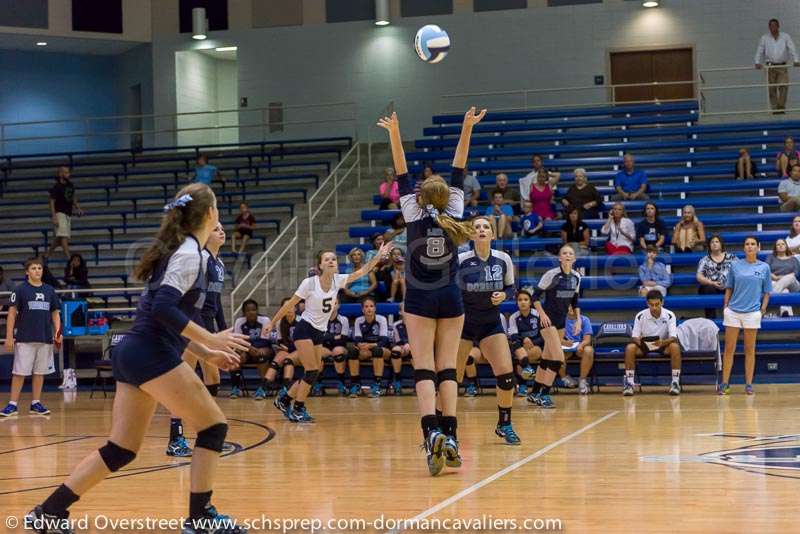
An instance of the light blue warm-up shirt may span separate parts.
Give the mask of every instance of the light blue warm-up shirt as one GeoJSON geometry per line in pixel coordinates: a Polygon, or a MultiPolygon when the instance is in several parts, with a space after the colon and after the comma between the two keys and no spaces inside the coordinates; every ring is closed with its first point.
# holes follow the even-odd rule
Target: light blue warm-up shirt
{"type": "Polygon", "coordinates": [[[741,313],[755,312],[760,310],[763,295],[772,291],[771,273],[769,267],[765,262],[758,260],[752,264],[744,259],[732,262],[726,283],[726,288],[732,288],[733,290],[728,306],[731,310],[741,313]]]}

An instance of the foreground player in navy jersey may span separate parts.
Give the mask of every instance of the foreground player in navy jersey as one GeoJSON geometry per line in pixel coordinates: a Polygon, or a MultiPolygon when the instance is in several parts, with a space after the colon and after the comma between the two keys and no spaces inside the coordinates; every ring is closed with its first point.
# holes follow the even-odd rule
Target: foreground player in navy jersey
{"type": "Polygon", "coordinates": [[[29,410],[31,414],[47,415],[51,412],[40,402],[44,376],[54,372],[53,344],[61,343],[60,326],[60,300],[53,287],[42,282],[44,265],[41,259],[33,258],[25,262],[27,280],[16,286],[10,297],[6,329],[5,351],[14,353],[10,402],[0,413],[1,417],[9,417],[18,415],[18,402],[26,376],[32,376],[32,401],[29,410]]]}
{"type": "Polygon", "coordinates": [[[248,344],[243,337],[226,331],[212,334],[190,319],[201,305],[206,281],[201,249],[219,222],[215,196],[207,185],[193,184],[183,188],[167,206],[156,238],[133,271],[135,277],[146,282],[146,288],[140,299],[133,327],[115,349],[112,361],[117,387],[113,408],[112,427],[108,442],[85,458],[53,493],[26,517],[28,524],[33,523],[40,534],[63,534],[71,529],[52,526],[68,516],[68,510],[80,497],[107,477],[133,461],[142,443],[158,403],[198,429],[190,476],[189,515],[183,526],[182,534],[237,534],[245,532],[220,513],[210,504],[218,459],[228,430],[225,417],[195,372],[180,359],[185,348],[205,361],[224,369],[231,369],[238,364],[237,350],[247,350],[248,344]],[[218,524],[213,529],[207,529],[212,520],[218,524]]]}
{"type": "MultiPolygon", "coordinates": [[[[379,250],[377,255],[369,262],[353,273],[345,274],[338,274],[338,261],[334,251],[322,251],[317,256],[317,270],[320,274],[305,279],[290,299],[284,303],[273,318],[273,324],[280,322],[301,300],[305,300],[305,308],[295,328],[293,338],[304,372],[302,380],[296,381],[288,391],[275,399],[274,404],[291,422],[309,423],[314,421],[305,407],[305,402],[314,384],[318,378],[322,362],[322,349],[325,335],[339,291],[375,268],[379,262],[386,259],[391,248],[391,243],[386,243],[379,250]]],[[[269,324],[264,330],[272,330],[269,324]]]]}
{"type": "MultiPolygon", "coordinates": [[[[569,245],[563,245],[559,252],[559,266],[549,270],[542,275],[532,295],[535,308],[539,315],[540,333],[544,341],[544,348],[536,373],[533,390],[527,398],[529,402],[544,408],[555,408],[549,393],[560,368],[565,362],[562,340],[570,305],[579,317],[578,299],[581,277],[573,268],[575,260],[575,250],[569,245]]],[[[576,322],[573,335],[579,335],[581,324],[576,322]]]]}
{"type": "Polygon", "coordinates": [[[399,189],[402,214],[407,226],[407,254],[405,308],[404,317],[415,368],[414,375],[430,475],[439,474],[444,466],[461,467],[456,434],[456,409],[458,388],[456,371],[457,345],[453,342],[463,329],[464,313],[460,290],[456,282],[457,262],[457,248],[471,237],[471,225],[455,220],[462,217],[464,206],[463,182],[472,129],[485,116],[486,110],[476,114],[474,106],[465,115],[453,162],[449,187],[441,176],[431,176],[422,183],[417,196],[408,173],[397,114],[382,118],[377,124],[388,131],[399,189]],[[436,416],[436,382],[437,378],[443,416],[436,416]]]}
{"type": "MultiPolygon", "coordinates": [[[[227,329],[224,313],[221,304],[221,294],[224,284],[225,269],[224,264],[218,257],[219,251],[225,242],[225,231],[219,223],[210,236],[203,252],[203,257],[206,267],[207,286],[203,305],[193,318],[198,324],[202,324],[210,333],[227,329]]],[[[170,424],[170,438],[165,452],[168,456],[183,457],[189,457],[192,451],[184,437],[182,419],[175,417],[171,417],[170,424]]],[[[220,377],[218,368],[200,360],[204,383],[212,396],[216,396],[219,388],[220,377]]],[[[190,352],[186,351],[182,358],[192,369],[196,369],[198,359],[190,352]]]]}
{"type": "Polygon", "coordinates": [[[471,222],[475,231],[473,249],[459,254],[459,265],[458,278],[465,309],[465,318],[458,355],[458,368],[463,370],[472,347],[476,344],[491,366],[497,382],[497,397],[499,416],[495,433],[511,446],[522,443],[511,425],[511,410],[514,393],[514,379],[513,364],[507,337],[501,319],[499,305],[509,298],[513,298],[514,286],[514,270],[512,260],[507,253],[491,249],[491,242],[494,236],[491,223],[486,217],[478,217],[471,222]]]}

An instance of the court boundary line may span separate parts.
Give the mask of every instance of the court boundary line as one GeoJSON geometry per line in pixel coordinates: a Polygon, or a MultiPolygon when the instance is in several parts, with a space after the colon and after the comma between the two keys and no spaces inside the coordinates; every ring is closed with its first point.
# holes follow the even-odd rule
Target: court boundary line
{"type": "MultiPolygon", "coordinates": [[[[616,410],[549,444],[526,457],[506,467],[484,479],[468,487],[413,517],[403,521],[409,524],[421,521],[482,488],[538,458],[557,447],[565,443],[613,417],[621,412],[616,410]]],[[[397,534],[403,531],[403,528],[388,531],[387,534],[397,534]]]]}

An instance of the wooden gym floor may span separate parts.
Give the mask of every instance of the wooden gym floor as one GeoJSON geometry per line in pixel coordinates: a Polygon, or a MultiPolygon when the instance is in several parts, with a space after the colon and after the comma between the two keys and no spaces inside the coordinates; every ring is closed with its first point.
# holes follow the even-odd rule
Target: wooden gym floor
{"type": "MultiPolygon", "coordinates": [[[[492,389],[476,399],[459,399],[459,433],[465,465],[458,471],[430,478],[419,445],[421,440],[414,397],[370,399],[312,398],[308,404],[318,423],[300,426],[285,421],[268,401],[218,399],[232,426],[227,438],[238,450],[221,458],[214,501],[220,510],[237,518],[315,518],[408,519],[481,518],[483,514],[498,519],[559,519],[563,530],[571,532],[700,532],[797,531],[796,503],[800,479],[800,385],[760,385],[753,397],[745,397],[739,385],[730,397],[717,397],[709,387],[690,386],[679,399],[667,396],[662,387],[648,389],[632,398],[623,398],[616,387],[585,398],[569,392],[556,396],[557,410],[532,409],[523,399],[515,399],[514,425],[523,441],[522,447],[508,447],[492,434],[497,418],[492,389]]],[[[82,457],[105,442],[113,400],[49,393],[44,400],[53,413],[49,418],[24,415],[0,422],[0,511],[0,532],[15,532],[2,520],[21,515],[43,499],[82,457]]],[[[186,514],[189,477],[188,461],[164,456],[169,416],[157,415],[137,461],[81,499],[73,508],[73,517],[102,514],[114,518],[174,518],[186,514]]],[[[27,413],[27,394],[21,405],[27,413]]]]}

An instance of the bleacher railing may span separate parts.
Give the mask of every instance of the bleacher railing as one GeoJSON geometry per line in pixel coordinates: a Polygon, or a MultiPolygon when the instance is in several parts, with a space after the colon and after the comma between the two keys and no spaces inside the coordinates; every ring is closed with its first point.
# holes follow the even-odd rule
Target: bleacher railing
{"type": "Polygon", "coordinates": [[[293,217],[283,230],[266,250],[252,262],[252,268],[242,278],[231,292],[230,297],[231,313],[230,318],[232,322],[240,310],[244,301],[253,297],[260,288],[264,288],[264,305],[269,308],[271,304],[270,299],[270,292],[280,289],[282,295],[292,291],[296,288],[298,281],[299,253],[299,226],[298,217],[293,217]],[[288,262],[283,260],[289,254],[288,262]]]}
{"type": "MultiPolygon", "coordinates": [[[[698,70],[698,85],[701,117],[733,117],[741,115],[750,115],[767,114],[772,112],[769,95],[769,88],[775,86],[797,87],[800,82],[790,80],[795,69],[790,65],[764,65],[762,69],[756,69],[752,66],[712,68],[698,70]],[[790,81],[784,84],[770,84],[768,78],[770,69],[788,69],[790,81]]],[[[785,112],[800,112],[800,98],[797,90],[793,91],[789,90],[785,112]]]]}
{"type": "Polygon", "coordinates": [[[161,145],[189,146],[219,142],[233,145],[244,142],[291,137],[318,137],[346,134],[349,128],[355,137],[357,129],[357,105],[353,101],[297,105],[285,105],[277,107],[246,108],[151,114],[103,116],[34,121],[0,123],[0,154],[41,153],[60,151],[95,150],[146,147],[161,145]]]}
{"type": "Polygon", "coordinates": [[[343,155],[341,160],[332,170],[330,174],[319,186],[314,194],[310,196],[307,202],[308,214],[308,238],[309,250],[314,250],[314,226],[318,218],[331,200],[333,201],[333,218],[338,219],[339,201],[339,190],[351,175],[356,175],[356,188],[361,186],[361,150],[359,141],[354,138],[354,145],[348,152],[343,155]]]}

